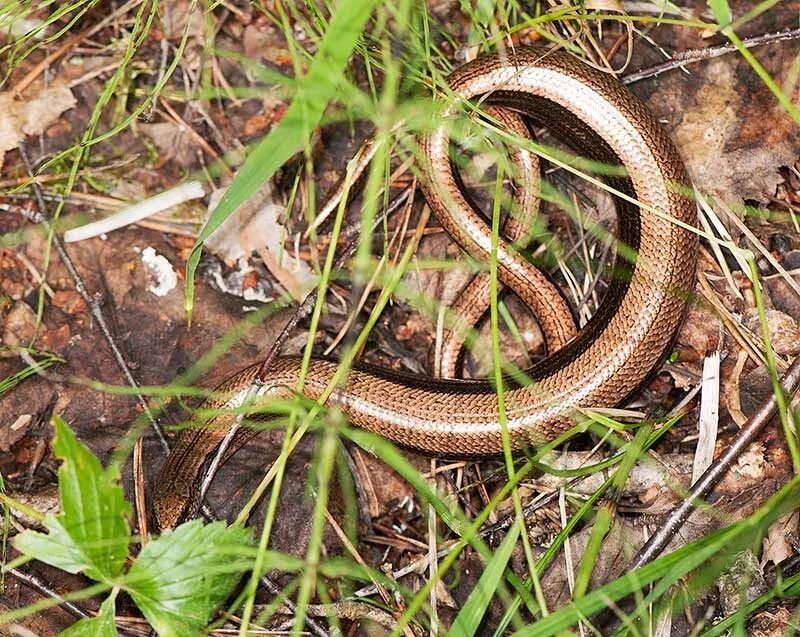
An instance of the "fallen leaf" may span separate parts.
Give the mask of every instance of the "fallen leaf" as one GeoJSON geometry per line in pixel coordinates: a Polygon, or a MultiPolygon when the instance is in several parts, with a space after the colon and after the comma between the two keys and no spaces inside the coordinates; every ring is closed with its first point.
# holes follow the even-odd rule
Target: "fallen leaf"
{"type": "MultiPolygon", "coordinates": [[[[790,316],[778,310],[769,309],[765,313],[767,326],[773,348],[779,355],[792,357],[800,353],[800,325],[790,316]]],[[[761,330],[759,318],[757,313],[754,309],[751,314],[746,320],[746,324],[755,334],[760,334],[761,330]]]]}
{"type": "MultiPolygon", "coordinates": [[[[276,200],[276,195],[272,182],[267,182],[230,216],[206,242],[205,246],[230,265],[236,264],[243,258],[248,258],[254,250],[261,256],[266,266],[284,288],[296,299],[301,299],[304,292],[315,279],[314,273],[305,262],[288,254],[284,248],[286,232],[281,219],[285,211],[285,206],[276,200]]],[[[222,196],[221,190],[211,194],[211,211],[222,196]]]]}
{"type": "Polygon", "coordinates": [[[796,511],[792,511],[782,516],[772,525],[763,541],[763,551],[761,557],[761,565],[771,562],[776,565],[795,554],[792,539],[798,526],[798,521],[800,514],[796,511]]]}
{"type": "Polygon", "coordinates": [[[35,334],[36,328],[36,315],[29,305],[23,301],[15,302],[6,316],[2,336],[2,343],[7,346],[27,346],[35,334]]]}
{"type": "Polygon", "coordinates": [[[154,123],[140,123],[139,128],[155,145],[164,159],[172,158],[181,166],[185,167],[192,166],[196,160],[196,147],[192,142],[190,134],[181,126],[173,122],[158,122],[154,123]]]}
{"type": "MultiPolygon", "coordinates": [[[[748,64],[736,56],[727,56],[708,62],[705,66],[693,68],[694,83],[700,87],[694,96],[688,91],[675,90],[681,78],[676,78],[659,86],[658,97],[668,104],[657,108],[658,112],[668,108],[673,113],[683,113],[672,135],[681,152],[693,182],[701,191],[714,194],[729,202],[748,200],[766,201],[775,191],[782,178],[779,172],[780,167],[793,164],[797,158],[800,130],[748,64]]],[[[779,84],[786,78],[796,54],[785,47],[771,47],[768,69],[779,84]],[[786,53],[777,54],[779,48],[786,53]]]]}
{"type": "Polygon", "coordinates": [[[21,100],[11,91],[0,93],[0,167],[2,167],[5,152],[16,148],[27,136],[40,135],[51,125],[56,122],[62,113],[76,106],[76,100],[71,91],[63,81],[54,81],[44,88],[41,84],[35,85],[21,100]]]}

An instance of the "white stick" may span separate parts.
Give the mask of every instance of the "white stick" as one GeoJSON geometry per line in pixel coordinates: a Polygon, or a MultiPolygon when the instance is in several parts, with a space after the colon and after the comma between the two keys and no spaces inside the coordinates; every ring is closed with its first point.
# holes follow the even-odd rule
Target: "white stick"
{"type": "Polygon", "coordinates": [[[109,217],[66,231],[63,236],[64,242],[74,242],[97,236],[121,228],[185,202],[204,197],[205,193],[202,183],[198,181],[192,181],[180,185],[133,205],[125,207],[109,217]]]}

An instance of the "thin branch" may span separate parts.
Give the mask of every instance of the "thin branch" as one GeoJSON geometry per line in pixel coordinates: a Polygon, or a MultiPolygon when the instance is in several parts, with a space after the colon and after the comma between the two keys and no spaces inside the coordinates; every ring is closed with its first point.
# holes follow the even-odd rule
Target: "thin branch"
{"type": "MultiPolygon", "coordinates": [[[[631,568],[638,568],[654,560],[664,549],[698,505],[724,476],[743,451],[757,438],[776,413],[778,402],[774,393],[748,421],[725,450],[691,487],[687,497],[670,514],[665,522],[649,540],[634,558],[631,568]]],[[[787,371],[781,384],[786,396],[791,396],[800,385],[800,356],[797,356],[787,371]]]]}
{"type": "MultiPolygon", "coordinates": [[[[86,304],[91,314],[101,331],[111,351],[115,361],[122,372],[127,382],[132,388],[137,389],[138,385],[116,340],[101,308],[100,299],[95,295],[90,294],[83,279],[66,249],[64,244],[51,225],[47,216],[47,208],[40,184],[34,181],[31,185],[37,204],[38,211],[28,215],[33,222],[41,225],[52,239],[54,245],[77,291],[86,304]]],[[[169,454],[169,445],[163,431],[150,409],[149,405],[141,393],[136,392],[135,396],[151,424],[158,438],[165,453],[169,454]]],[[[34,171],[24,144],[20,144],[19,149],[20,155],[26,167],[27,172],[32,176],[34,171]]]]}
{"type": "MultiPolygon", "coordinates": [[[[665,72],[679,68],[683,69],[686,65],[722,56],[737,50],[735,46],[730,43],[706,48],[688,50],[676,54],[673,59],[663,63],[649,67],[627,75],[621,78],[623,84],[631,84],[648,78],[657,76],[665,72]]],[[[800,39],[800,28],[769,33],[744,39],[742,42],[746,48],[754,48],[765,44],[791,40],[800,39]]]]}
{"type": "Polygon", "coordinates": [[[42,594],[59,602],[59,604],[67,612],[79,619],[89,618],[93,615],[72,602],[66,600],[59,594],[42,582],[38,576],[19,570],[21,569],[11,568],[5,571],[10,574],[21,583],[30,588],[42,594]]]}

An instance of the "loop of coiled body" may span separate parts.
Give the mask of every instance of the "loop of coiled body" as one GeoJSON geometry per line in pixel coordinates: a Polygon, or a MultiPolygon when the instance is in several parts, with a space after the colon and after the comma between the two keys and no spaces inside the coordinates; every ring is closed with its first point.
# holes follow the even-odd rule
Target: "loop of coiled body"
{"type": "MultiPolygon", "coordinates": [[[[501,238],[497,254],[499,279],[533,307],[543,330],[558,335],[567,344],[527,372],[534,383],[506,388],[505,399],[508,429],[513,446],[548,442],[569,427],[576,409],[614,406],[637,387],[663,357],[679,325],[694,276],[698,237],[685,227],[695,225],[695,205],[680,191],[689,184],[679,155],[649,110],[617,81],[589,68],[567,54],[527,50],[481,58],[458,69],[449,80],[451,90],[462,98],[510,109],[544,126],[586,158],[626,168],[626,176],[605,179],[616,192],[618,240],[637,255],[632,260],[616,259],[624,276],[614,278],[596,314],[573,339],[571,327],[561,327],[562,310],[536,291],[543,275],[501,238]]],[[[503,450],[496,392],[491,382],[426,379],[359,364],[328,400],[348,413],[351,424],[374,431],[399,444],[433,454],[468,456],[495,454],[503,450]]],[[[491,240],[489,228],[467,201],[451,165],[449,130],[444,125],[422,141],[426,156],[424,187],[427,200],[447,231],[473,256],[486,258],[491,240]]],[[[212,427],[185,431],[157,480],[154,498],[155,517],[161,528],[172,526],[197,507],[197,483],[205,460],[225,434],[226,419],[217,416],[212,427]]],[[[300,358],[279,358],[271,368],[267,385],[274,395],[287,395],[300,373],[300,358]]],[[[319,398],[335,372],[336,362],[314,358],[306,374],[303,394],[319,398]]],[[[248,388],[257,370],[249,367],[224,383],[210,407],[222,408],[248,388]]]]}

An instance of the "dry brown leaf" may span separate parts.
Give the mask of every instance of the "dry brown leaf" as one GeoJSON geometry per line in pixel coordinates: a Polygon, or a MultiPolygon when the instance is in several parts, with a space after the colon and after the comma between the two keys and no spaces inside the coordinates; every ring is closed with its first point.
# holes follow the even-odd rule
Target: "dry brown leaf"
{"type": "Polygon", "coordinates": [[[179,40],[187,29],[188,22],[188,37],[195,39],[200,39],[204,36],[206,25],[206,19],[210,16],[213,20],[213,13],[206,14],[197,6],[194,3],[187,0],[175,0],[166,4],[163,19],[164,24],[168,27],[171,40],[179,40]]]}
{"type": "Polygon", "coordinates": [[[776,565],[795,554],[795,550],[793,544],[793,540],[796,536],[800,519],[800,513],[793,511],[782,516],[773,524],[769,528],[767,535],[763,541],[763,551],[761,557],[761,565],[771,562],[776,565]]]}
{"type": "Polygon", "coordinates": [[[140,129],[155,145],[162,157],[174,159],[180,165],[186,167],[191,165],[195,160],[195,147],[192,143],[190,134],[181,126],[173,122],[158,122],[150,124],[144,123],[138,125],[140,129]]]}
{"type": "MultiPolygon", "coordinates": [[[[286,207],[276,200],[276,195],[272,183],[267,182],[230,216],[206,242],[206,246],[230,265],[237,263],[240,259],[249,257],[253,251],[258,252],[267,267],[285,289],[296,299],[301,299],[304,291],[314,279],[314,274],[308,265],[300,259],[290,256],[283,247],[286,233],[281,220],[286,207]]],[[[222,190],[211,194],[210,211],[215,206],[222,194],[222,190]]]]}
{"type": "Polygon", "coordinates": [[[5,345],[10,347],[17,346],[27,346],[36,333],[36,315],[29,305],[23,301],[18,301],[12,305],[5,317],[4,322],[1,342],[5,345]]]}
{"type": "Polygon", "coordinates": [[[61,114],[75,106],[77,102],[71,91],[64,82],[56,80],[43,89],[42,84],[36,84],[19,100],[12,91],[0,93],[0,168],[6,151],[17,148],[26,136],[40,135],[51,125],[57,121],[61,114]]]}
{"type": "MultiPolygon", "coordinates": [[[[773,194],[782,178],[777,170],[796,161],[800,139],[800,129],[778,103],[775,97],[744,61],[733,55],[717,59],[691,69],[696,76],[691,82],[700,87],[693,96],[689,86],[680,86],[681,77],[659,85],[658,95],[663,105],[656,110],[683,114],[673,133],[694,184],[702,191],[716,195],[726,201],[735,202],[747,199],[764,201],[773,194]]],[[[780,84],[784,73],[788,73],[794,55],[789,52],[782,59],[775,46],[769,70],[780,84]]],[[[651,106],[659,100],[650,99],[651,106]]]]}
{"type": "MultiPolygon", "coordinates": [[[[800,325],[790,316],[778,310],[767,310],[765,314],[768,332],[770,336],[772,346],[776,353],[783,356],[794,356],[800,353],[800,325]]],[[[760,320],[757,313],[754,309],[746,322],[747,326],[756,334],[761,334],[760,320]]]]}

